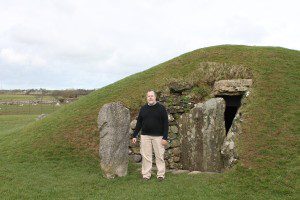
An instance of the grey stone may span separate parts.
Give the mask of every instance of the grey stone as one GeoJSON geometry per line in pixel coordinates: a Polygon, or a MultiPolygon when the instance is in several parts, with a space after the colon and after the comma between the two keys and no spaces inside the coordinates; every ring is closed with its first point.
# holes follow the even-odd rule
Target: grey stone
{"type": "Polygon", "coordinates": [[[174,156],[173,161],[175,162],[179,162],[180,161],[180,157],[174,156]]]}
{"type": "Polygon", "coordinates": [[[180,156],[181,152],[181,151],[180,147],[175,147],[177,148],[173,148],[172,151],[174,156],[180,156]]]}
{"type": "Polygon", "coordinates": [[[192,171],[188,173],[188,175],[201,174],[203,172],[199,171],[192,171]]]}
{"type": "Polygon", "coordinates": [[[191,171],[203,171],[218,172],[223,170],[224,166],[221,156],[221,147],[225,138],[226,134],[224,117],[225,107],[225,102],[223,98],[213,98],[203,103],[195,104],[195,107],[188,113],[183,114],[179,121],[179,133],[182,135],[181,140],[181,156],[180,156],[183,169],[187,169],[191,171]]]}
{"type": "Polygon", "coordinates": [[[174,81],[170,83],[169,84],[169,88],[171,93],[181,93],[186,90],[188,90],[192,88],[192,85],[188,83],[184,82],[178,82],[174,81]]]}
{"type": "Polygon", "coordinates": [[[141,153],[140,152],[140,147],[138,146],[133,146],[135,147],[131,147],[131,151],[135,154],[141,153]]]}
{"type": "Polygon", "coordinates": [[[202,174],[219,174],[219,172],[208,172],[196,171],[192,171],[187,174],[189,175],[202,174]]]}
{"type": "Polygon", "coordinates": [[[191,171],[187,170],[173,170],[172,173],[175,174],[189,173],[191,171]]]}
{"type": "Polygon", "coordinates": [[[133,152],[129,147],[128,152],[129,156],[131,154],[133,154],[133,152]]]}
{"type": "Polygon", "coordinates": [[[223,80],[217,81],[214,83],[212,95],[213,94],[214,96],[219,95],[241,95],[247,91],[249,90],[249,89],[252,85],[252,79],[232,79],[228,80],[223,80]]]}
{"type": "Polygon", "coordinates": [[[107,178],[114,178],[117,176],[121,177],[127,175],[128,165],[128,158],[129,160],[128,149],[130,136],[129,132],[130,126],[130,113],[129,109],[123,106],[121,102],[114,102],[112,103],[107,103],[100,109],[98,117],[98,126],[100,133],[99,155],[100,157],[100,165],[103,172],[103,176],[107,178]]]}
{"type": "Polygon", "coordinates": [[[131,156],[130,154],[130,158],[133,162],[137,163],[141,162],[142,158],[143,157],[139,154],[132,154],[131,156]]]}
{"type": "Polygon", "coordinates": [[[48,115],[46,114],[43,114],[39,115],[36,119],[36,121],[40,120],[46,117],[48,115]]]}
{"type": "Polygon", "coordinates": [[[135,119],[131,121],[133,122],[130,123],[130,127],[132,130],[136,130],[135,129],[137,123],[137,120],[135,119]]]}
{"type": "Polygon", "coordinates": [[[177,139],[175,139],[171,141],[171,147],[175,148],[173,147],[179,147],[180,145],[180,141],[177,139]]]}
{"type": "Polygon", "coordinates": [[[176,105],[172,107],[171,108],[170,114],[171,113],[184,113],[184,108],[182,106],[176,105]]]}
{"type": "MultiPolygon", "coordinates": [[[[177,138],[178,136],[176,135],[178,134],[171,131],[170,132],[169,130],[168,135],[169,140],[173,140],[177,138]]],[[[169,125],[169,129],[170,131],[170,127],[169,125]]]]}
{"type": "Polygon", "coordinates": [[[173,125],[171,126],[170,127],[170,132],[174,133],[178,133],[178,129],[177,126],[173,125]]]}
{"type": "Polygon", "coordinates": [[[174,121],[174,117],[170,114],[168,114],[168,120],[169,122],[173,122],[174,121]]]}

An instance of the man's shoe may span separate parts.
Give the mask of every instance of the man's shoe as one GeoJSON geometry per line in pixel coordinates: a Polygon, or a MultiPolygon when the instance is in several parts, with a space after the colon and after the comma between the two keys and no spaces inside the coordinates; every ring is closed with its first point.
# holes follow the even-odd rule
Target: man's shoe
{"type": "Polygon", "coordinates": [[[158,181],[163,181],[164,179],[164,177],[158,177],[158,179],[157,177],[158,181]]]}

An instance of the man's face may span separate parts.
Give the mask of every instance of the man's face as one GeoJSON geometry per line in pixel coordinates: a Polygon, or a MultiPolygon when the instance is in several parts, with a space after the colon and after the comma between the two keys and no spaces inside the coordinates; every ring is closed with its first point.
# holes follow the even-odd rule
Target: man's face
{"type": "Polygon", "coordinates": [[[156,102],[156,98],[153,91],[151,91],[147,93],[147,102],[150,104],[154,104],[156,102]]]}

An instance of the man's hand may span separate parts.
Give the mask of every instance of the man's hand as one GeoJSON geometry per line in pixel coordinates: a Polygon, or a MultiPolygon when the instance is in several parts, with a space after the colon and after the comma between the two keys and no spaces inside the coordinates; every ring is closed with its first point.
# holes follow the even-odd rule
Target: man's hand
{"type": "Polygon", "coordinates": [[[165,146],[168,144],[168,141],[164,139],[162,139],[161,144],[165,146]]]}
{"type": "Polygon", "coordinates": [[[137,138],[132,138],[132,143],[135,144],[137,140],[137,138]]]}

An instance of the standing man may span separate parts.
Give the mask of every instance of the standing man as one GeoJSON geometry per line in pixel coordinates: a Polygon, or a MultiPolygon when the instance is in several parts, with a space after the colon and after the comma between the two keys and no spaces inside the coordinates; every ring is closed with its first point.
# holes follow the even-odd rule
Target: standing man
{"type": "Polygon", "coordinates": [[[166,110],[164,106],[160,103],[156,101],[156,94],[153,90],[149,90],[146,95],[147,97],[147,104],[143,105],[140,110],[138,115],[136,127],[134,131],[133,136],[132,143],[136,143],[138,134],[141,128],[142,129],[141,134],[140,152],[142,156],[142,170],[141,172],[144,180],[149,180],[151,176],[152,164],[152,147],[154,150],[156,160],[157,172],[157,179],[160,181],[164,180],[165,176],[166,167],[164,157],[165,147],[168,143],[168,115],[166,110]]]}

